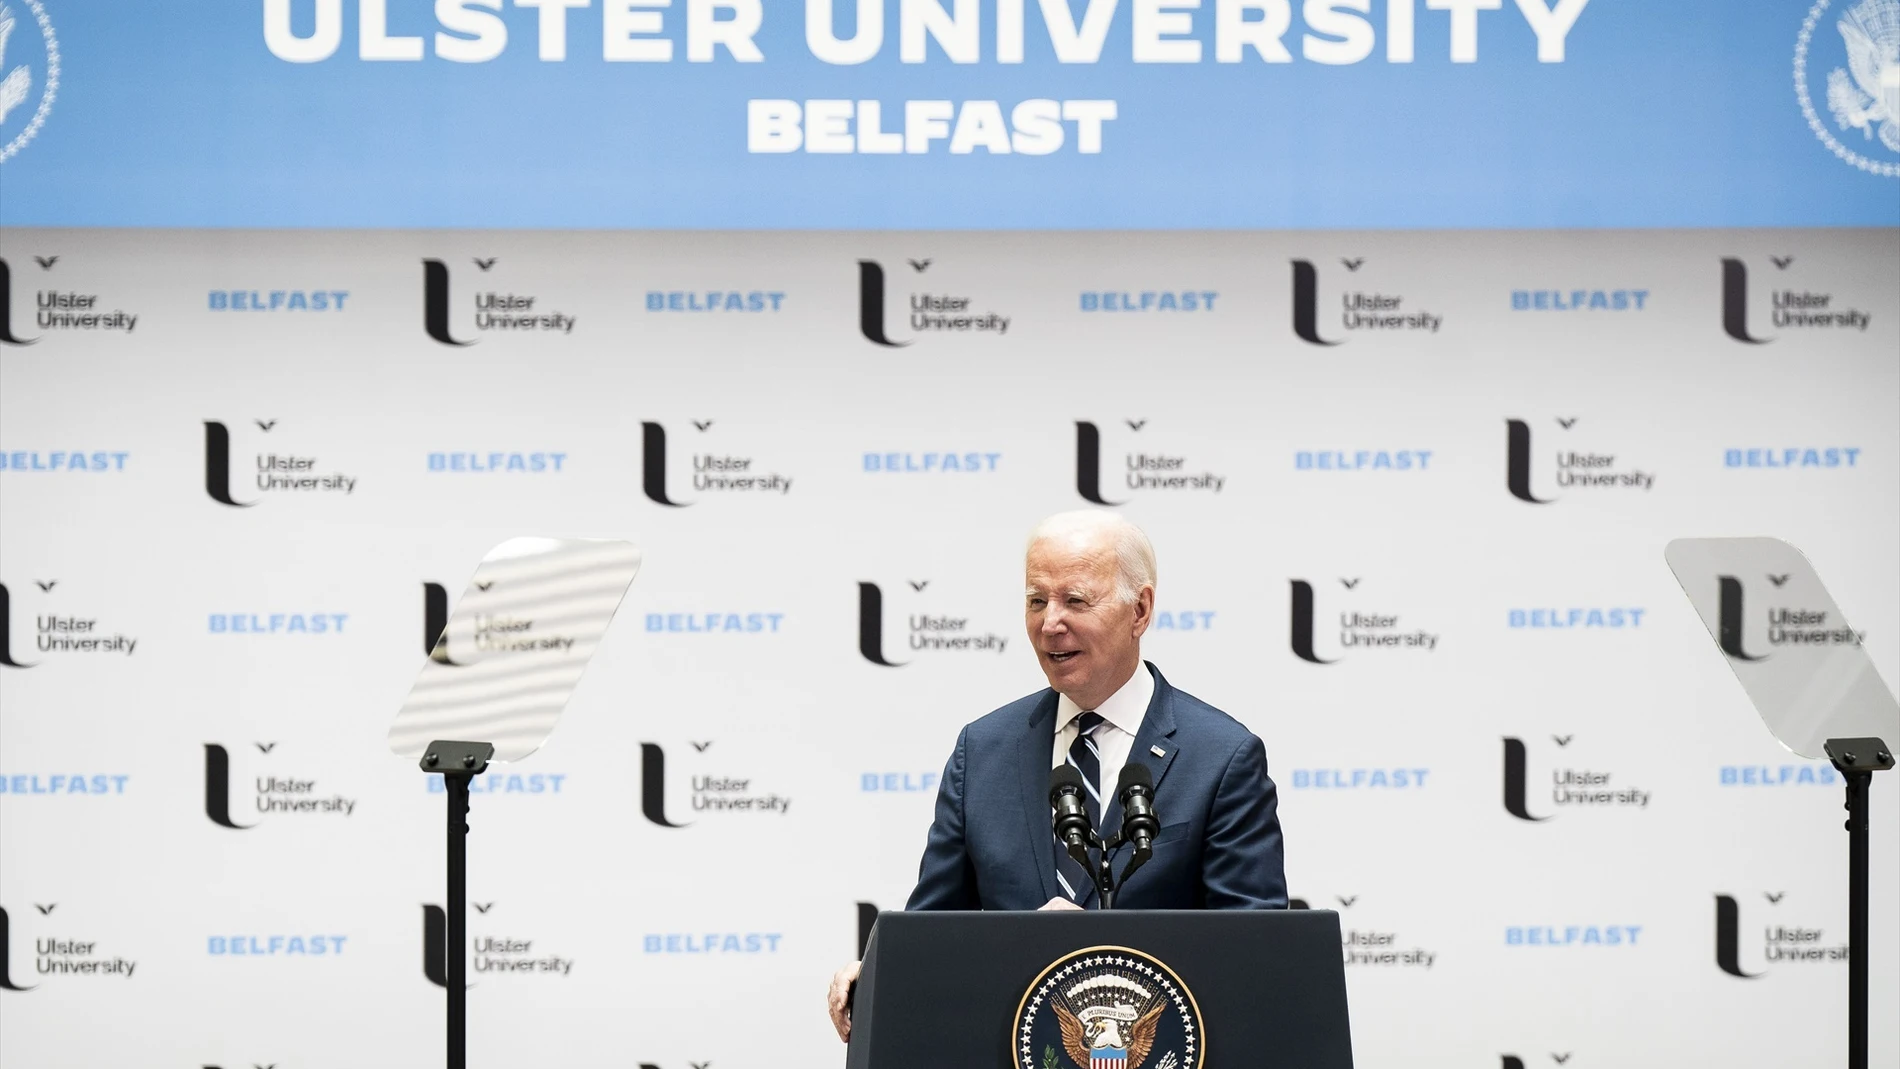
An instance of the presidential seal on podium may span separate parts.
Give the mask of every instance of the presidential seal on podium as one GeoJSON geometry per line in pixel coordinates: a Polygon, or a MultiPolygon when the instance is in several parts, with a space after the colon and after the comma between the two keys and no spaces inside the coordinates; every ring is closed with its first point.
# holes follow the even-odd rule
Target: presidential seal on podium
{"type": "Polygon", "coordinates": [[[1045,968],[1028,987],[1018,1008],[1013,1057],[1019,1069],[1202,1069],[1206,1039],[1199,1011],[1191,992],[1170,968],[1147,954],[1122,946],[1096,946],[1070,953],[1045,968]]]}

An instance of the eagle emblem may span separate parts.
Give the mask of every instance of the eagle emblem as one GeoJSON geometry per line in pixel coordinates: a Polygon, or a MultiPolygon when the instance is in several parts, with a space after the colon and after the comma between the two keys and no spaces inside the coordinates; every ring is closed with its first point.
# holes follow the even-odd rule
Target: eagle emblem
{"type": "Polygon", "coordinates": [[[1079,1013],[1073,1012],[1059,999],[1052,1001],[1052,1007],[1059,1021],[1065,1052],[1080,1069],[1141,1069],[1154,1045],[1157,1020],[1166,1008],[1165,1000],[1151,996],[1145,1009],[1120,1000],[1104,1005],[1090,1005],[1079,1013]]]}
{"type": "Polygon", "coordinates": [[[1845,46],[1848,68],[1835,68],[1828,74],[1826,100],[1840,130],[1857,129],[1867,140],[1875,137],[1890,150],[1900,153],[1900,0],[1863,0],[1845,13],[1836,25],[1845,46]]]}
{"type": "Polygon", "coordinates": [[[1200,1069],[1205,1040],[1196,1005],[1180,979],[1164,965],[1144,953],[1123,947],[1095,947],[1063,957],[1043,972],[1025,994],[1019,1013],[1014,1064],[1020,1069],[1200,1069]]]}

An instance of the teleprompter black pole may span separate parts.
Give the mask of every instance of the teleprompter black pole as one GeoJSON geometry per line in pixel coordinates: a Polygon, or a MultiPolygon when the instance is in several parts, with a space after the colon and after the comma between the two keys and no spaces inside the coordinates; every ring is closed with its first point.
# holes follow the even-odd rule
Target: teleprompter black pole
{"type": "Polygon", "coordinates": [[[458,772],[444,773],[447,798],[447,863],[445,984],[447,999],[445,1048],[447,1069],[466,1069],[466,1045],[466,846],[470,775],[458,772]]]}
{"type": "Polygon", "coordinates": [[[1868,797],[1872,774],[1863,772],[1847,776],[1847,828],[1850,836],[1849,997],[1849,1064],[1852,1069],[1866,1069],[1869,1057],[1869,875],[1868,797]]]}
{"type": "Polygon", "coordinates": [[[424,771],[443,775],[447,800],[445,829],[446,839],[445,961],[443,974],[446,998],[445,1055],[447,1069],[466,1069],[466,1045],[467,881],[466,848],[471,780],[485,770],[494,750],[491,744],[439,740],[430,745],[420,763],[424,771]]]}
{"type": "Polygon", "coordinates": [[[1870,857],[1868,801],[1873,772],[1892,768],[1895,762],[1888,746],[1879,738],[1828,739],[1824,750],[1845,781],[1848,818],[1845,827],[1849,834],[1849,956],[1848,1069],[1869,1069],[1869,889],[1870,857]]]}

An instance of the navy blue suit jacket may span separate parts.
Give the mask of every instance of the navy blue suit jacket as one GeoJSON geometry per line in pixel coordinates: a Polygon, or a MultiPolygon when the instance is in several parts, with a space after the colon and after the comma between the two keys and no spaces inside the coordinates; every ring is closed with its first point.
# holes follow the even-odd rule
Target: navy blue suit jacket
{"type": "MultiPolygon", "coordinates": [[[[1287,900],[1277,798],[1261,740],[1227,714],[1173,687],[1149,664],[1155,690],[1128,760],[1148,764],[1156,785],[1155,807],[1161,823],[1151,860],[1119,891],[1118,909],[1232,909],[1285,908],[1287,900]]],[[[1034,910],[1063,893],[1056,879],[1049,793],[1057,693],[1047,689],[1011,703],[964,727],[944,772],[917,885],[905,908],[909,910],[1034,910]]],[[[1103,825],[1112,831],[1120,826],[1120,801],[1110,798],[1103,825]]],[[[1114,855],[1117,876],[1133,847],[1125,844],[1114,855]]],[[[1095,905],[1093,889],[1084,902],[1095,905]]]]}

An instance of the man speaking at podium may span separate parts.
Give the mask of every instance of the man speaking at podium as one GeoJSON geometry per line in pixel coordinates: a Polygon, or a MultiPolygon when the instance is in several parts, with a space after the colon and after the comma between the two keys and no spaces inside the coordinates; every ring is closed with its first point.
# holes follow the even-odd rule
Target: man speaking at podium
{"type": "MultiPolygon", "coordinates": [[[[1141,762],[1150,770],[1159,824],[1151,859],[1115,896],[1122,909],[1267,909],[1287,906],[1277,799],[1262,741],[1232,717],[1174,687],[1140,656],[1139,642],[1153,619],[1156,569],[1153,547],[1141,529],[1110,512],[1087,510],[1052,515],[1032,532],[1026,554],[1026,630],[1051,687],[1005,705],[963,728],[943,775],[917,884],[905,908],[909,910],[1015,910],[1100,908],[1097,892],[1085,869],[1059,848],[1051,827],[1051,773],[1069,764],[1081,775],[1090,822],[1105,840],[1113,836],[1122,806],[1114,791],[1126,764],[1141,762]]],[[[827,1002],[840,1038],[849,1037],[848,991],[860,968],[855,962],[834,975],[827,1002]]]]}

